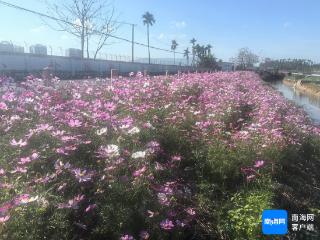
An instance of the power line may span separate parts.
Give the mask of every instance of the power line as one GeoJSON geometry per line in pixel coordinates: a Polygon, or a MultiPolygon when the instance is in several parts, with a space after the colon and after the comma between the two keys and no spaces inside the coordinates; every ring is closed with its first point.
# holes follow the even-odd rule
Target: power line
{"type": "MultiPolygon", "coordinates": [[[[56,21],[57,21],[70,25],[74,27],[78,27],[79,26],[75,24],[62,19],[57,18],[43,13],[32,10],[19,6],[3,1],[0,0],[0,4],[9,7],[19,10],[27,12],[43,17],[56,21]]],[[[124,41],[130,43],[132,43],[132,40],[131,40],[117,36],[99,31],[97,30],[92,30],[92,32],[108,36],[109,37],[124,41]]],[[[149,48],[157,50],[162,51],[173,53],[174,51],[166,49],[155,47],[150,45],[149,48]]],[[[138,42],[133,41],[134,44],[145,47],[148,47],[148,46],[149,45],[138,42]]],[[[178,54],[184,54],[181,52],[174,52],[178,54]]]]}

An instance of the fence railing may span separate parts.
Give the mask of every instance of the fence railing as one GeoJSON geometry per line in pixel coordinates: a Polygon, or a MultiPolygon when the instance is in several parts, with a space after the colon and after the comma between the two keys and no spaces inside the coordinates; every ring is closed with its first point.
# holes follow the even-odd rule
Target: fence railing
{"type": "MultiPolygon", "coordinates": [[[[32,53],[31,48],[37,44],[32,44],[25,42],[17,42],[9,41],[3,42],[3,40],[0,44],[0,52],[19,53],[32,53]]],[[[99,52],[96,57],[96,59],[103,60],[119,61],[126,62],[132,62],[132,56],[128,55],[117,54],[104,52],[99,52]]],[[[70,57],[67,53],[68,48],[60,47],[62,46],[57,46],[47,45],[41,44],[45,49],[43,54],[49,56],[57,56],[70,57]]],[[[176,59],[176,60],[169,58],[151,58],[149,63],[156,64],[168,65],[191,66],[188,64],[186,59],[176,59]]],[[[134,62],[145,63],[149,62],[148,58],[139,57],[135,57],[134,62]]],[[[89,59],[93,59],[95,55],[95,51],[89,50],[89,59]]],[[[88,54],[86,50],[84,53],[84,58],[88,58],[88,54]]]]}

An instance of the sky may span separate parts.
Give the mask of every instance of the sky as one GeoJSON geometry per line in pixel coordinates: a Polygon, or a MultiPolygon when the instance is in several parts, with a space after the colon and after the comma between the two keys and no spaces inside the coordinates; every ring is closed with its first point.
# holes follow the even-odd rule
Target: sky
{"type": "MultiPolygon", "coordinates": [[[[320,17],[320,0],[184,0],[113,0],[117,20],[137,24],[135,31],[135,41],[147,43],[146,27],[142,24],[142,15],[147,11],[153,14],[156,22],[150,29],[150,44],[161,48],[170,49],[171,40],[175,39],[179,43],[177,51],[181,52],[189,46],[190,50],[190,39],[195,38],[199,44],[205,45],[209,44],[213,46],[213,53],[219,59],[226,61],[235,56],[240,48],[247,47],[263,58],[268,57],[276,59],[281,58],[306,58],[320,63],[320,33],[319,29],[320,17]]],[[[48,52],[52,48],[54,54],[62,54],[66,48],[80,48],[80,41],[66,32],[54,31],[41,19],[37,16],[0,5],[0,41],[11,41],[15,44],[26,47],[38,43],[50,46],[48,52]]],[[[101,56],[110,55],[121,55],[131,58],[131,44],[109,38],[109,44],[101,52],[101,56]]],[[[46,7],[43,0],[6,0],[7,2],[45,13],[46,7]]],[[[131,40],[131,26],[122,24],[115,35],[131,40]]],[[[167,53],[156,50],[151,50],[151,57],[160,58],[167,58],[172,57],[172,53],[167,53]]],[[[147,58],[147,48],[135,46],[135,57],[147,58]]],[[[56,0],[63,3],[71,0],[56,0]]],[[[178,54],[177,58],[183,56],[178,54]]]]}

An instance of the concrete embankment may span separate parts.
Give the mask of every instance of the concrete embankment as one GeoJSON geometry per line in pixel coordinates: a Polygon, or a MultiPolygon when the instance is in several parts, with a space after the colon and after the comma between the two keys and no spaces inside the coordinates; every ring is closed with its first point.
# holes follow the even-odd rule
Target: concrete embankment
{"type": "Polygon", "coordinates": [[[294,80],[286,78],[286,79],[283,80],[283,84],[294,88],[295,89],[303,93],[312,97],[320,97],[320,85],[315,83],[305,82],[302,80],[294,80]]]}

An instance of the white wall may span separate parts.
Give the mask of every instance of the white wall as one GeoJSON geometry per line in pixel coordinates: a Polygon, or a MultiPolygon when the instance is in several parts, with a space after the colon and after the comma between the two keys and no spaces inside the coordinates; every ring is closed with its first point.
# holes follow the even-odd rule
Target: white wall
{"type": "Polygon", "coordinates": [[[152,74],[169,72],[172,73],[176,73],[179,71],[192,71],[196,69],[187,66],[165,65],[138,63],[125,62],[105,60],[81,59],[56,56],[39,56],[27,53],[25,54],[0,53],[0,71],[10,73],[15,73],[26,74],[36,72],[41,72],[45,67],[50,67],[56,75],[67,76],[91,75],[89,74],[103,75],[110,74],[110,69],[117,69],[120,74],[126,74],[130,72],[147,71],[152,74]]]}

